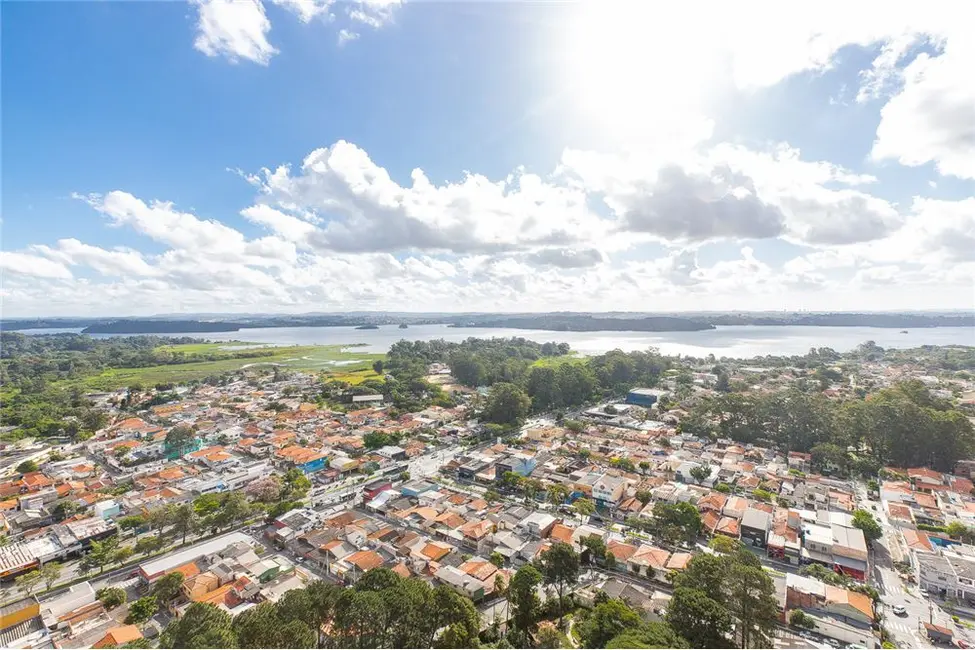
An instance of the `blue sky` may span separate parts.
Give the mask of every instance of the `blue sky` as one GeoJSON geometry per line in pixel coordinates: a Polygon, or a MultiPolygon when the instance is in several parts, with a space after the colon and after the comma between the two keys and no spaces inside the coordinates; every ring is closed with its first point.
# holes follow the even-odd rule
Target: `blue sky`
{"type": "Polygon", "coordinates": [[[2,288],[5,315],[133,315],[175,311],[474,310],[970,308],[975,305],[975,82],[964,72],[973,52],[971,29],[955,4],[928,9],[885,3],[885,17],[844,13],[840,4],[786,14],[768,5],[767,24],[721,13],[721,5],[699,3],[672,14],[640,3],[539,4],[208,0],[201,2],[6,2],[2,22],[3,215],[2,288]]]}

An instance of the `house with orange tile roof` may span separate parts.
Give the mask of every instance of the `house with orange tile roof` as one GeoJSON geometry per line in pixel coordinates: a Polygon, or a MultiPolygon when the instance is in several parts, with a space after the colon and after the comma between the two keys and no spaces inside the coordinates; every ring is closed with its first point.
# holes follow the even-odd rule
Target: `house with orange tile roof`
{"type": "Polygon", "coordinates": [[[109,629],[103,637],[92,645],[93,648],[100,648],[119,647],[127,643],[143,638],[142,633],[136,625],[123,625],[125,626],[116,627],[109,629]]]}
{"type": "Polygon", "coordinates": [[[629,559],[636,553],[637,549],[635,545],[617,541],[618,540],[611,540],[607,545],[607,552],[612,554],[620,565],[626,566],[629,559]]]}
{"type": "Polygon", "coordinates": [[[425,559],[433,561],[439,561],[445,557],[455,549],[452,546],[445,543],[434,541],[429,541],[422,546],[418,552],[419,556],[425,559]]]}
{"type": "Polygon", "coordinates": [[[630,571],[639,575],[661,575],[657,573],[665,570],[666,564],[670,555],[669,551],[645,544],[641,544],[634,554],[630,557],[627,564],[630,571]]]}
{"type": "Polygon", "coordinates": [[[738,519],[726,516],[719,520],[714,530],[714,533],[724,535],[738,540],[740,536],[740,523],[738,519]]]}

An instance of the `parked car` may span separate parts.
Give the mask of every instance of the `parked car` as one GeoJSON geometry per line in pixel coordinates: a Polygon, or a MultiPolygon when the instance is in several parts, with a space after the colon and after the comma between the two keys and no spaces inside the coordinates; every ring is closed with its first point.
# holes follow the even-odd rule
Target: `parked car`
{"type": "Polygon", "coordinates": [[[971,648],[971,645],[967,642],[961,639],[957,639],[955,642],[958,648],[966,649],[971,648]]]}

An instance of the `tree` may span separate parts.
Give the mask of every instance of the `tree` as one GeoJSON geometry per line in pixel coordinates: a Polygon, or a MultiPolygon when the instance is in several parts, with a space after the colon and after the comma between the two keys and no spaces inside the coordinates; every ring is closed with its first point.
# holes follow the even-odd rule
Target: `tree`
{"type": "Polygon", "coordinates": [[[553,649],[562,648],[562,635],[557,628],[549,624],[541,627],[535,637],[535,646],[544,649],[553,649]]]}
{"type": "Polygon", "coordinates": [[[281,499],[294,500],[304,498],[311,486],[311,482],[303,472],[297,468],[291,467],[285,473],[283,479],[283,484],[281,494],[281,499]]]}
{"type": "Polygon", "coordinates": [[[880,525],[870,513],[862,509],[858,509],[853,512],[852,522],[853,526],[862,530],[866,539],[870,543],[883,537],[883,531],[880,525]]]}
{"type": "Polygon", "coordinates": [[[572,504],[575,512],[584,517],[592,515],[596,510],[595,504],[591,499],[585,498],[579,498],[572,504]]]}
{"type": "Polygon", "coordinates": [[[675,504],[669,504],[659,501],[653,508],[653,519],[652,527],[657,534],[672,542],[683,541],[691,544],[698,536],[702,526],[700,514],[696,507],[686,502],[679,502],[675,504]]]}
{"type": "Polygon", "coordinates": [[[82,508],[78,503],[71,501],[61,501],[54,506],[52,513],[56,521],[62,521],[67,518],[80,511],[82,508]]]}
{"type": "Polygon", "coordinates": [[[96,597],[104,606],[107,610],[111,610],[123,604],[127,601],[127,596],[125,590],[115,587],[100,588],[96,593],[96,597]]]}
{"type": "Polygon", "coordinates": [[[490,503],[494,503],[500,501],[501,497],[500,493],[496,490],[492,488],[488,488],[484,494],[484,499],[490,503]]]}
{"type": "Polygon", "coordinates": [[[701,591],[680,586],[674,592],[667,611],[667,621],[676,633],[683,636],[693,648],[728,648],[732,627],[732,620],[729,612],[724,606],[701,591]]]}
{"type": "Polygon", "coordinates": [[[789,624],[795,627],[811,629],[815,626],[815,622],[800,609],[795,609],[790,612],[789,619],[789,624]]]}
{"type": "Polygon", "coordinates": [[[134,549],[130,546],[125,546],[117,549],[112,556],[112,562],[120,565],[123,564],[134,555],[134,549]]]}
{"type": "Polygon", "coordinates": [[[595,534],[581,538],[580,542],[582,546],[589,550],[589,560],[590,564],[594,561],[601,561],[605,559],[607,555],[607,546],[603,538],[595,534]]]}
{"type": "Polygon", "coordinates": [[[178,456],[183,456],[187,448],[191,447],[196,438],[196,433],[190,426],[184,425],[179,425],[174,427],[168,431],[165,440],[165,447],[176,452],[178,456]]]}
{"type": "Polygon", "coordinates": [[[271,503],[279,500],[282,488],[280,479],[275,474],[252,482],[246,487],[246,494],[256,501],[266,503],[271,503]]]}
{"type": "Polygon", "coordinates": [[[39,570],[34,570],[17,577],[15,580],[15,585],[22,590],[29,596],[31,595],[34,590],[42,581],[43,577],[39,570]]]}
{"type": "Polygon", "coordinates": [[[19,474],[26,474],[30,473],[37,472],[39,468],[38,464],[32,460],[26,460],[16,465],[15,471],[19,474]]]}
{"type": "Polygon", "coordinates": [[[46,587],[49,591],[53,587],[56,582],[60,579],[62,568],[61,564],[57,562],[50,562],[41,566],[39,570],[46,587]]]}
{"type": "Polygon", "coordinates": [[[643,506],[647,506],[645,505],[654,499],[650,490],[643,489],[636,491],[635,497],[643,506]]]}
{"type": "Polygon", "coordinates": [[[210,604],[193,603],[181,617],[173,620],[165,629],[160,637],[160,648],[237,648],[237,640],[231,626],[231,617],[225,612],[210,604]]]}
{"type": "Polygon", "coordinates": [[[718,492],[727,494],[731,492],[731,487],[726,483],[721,482],[714,486],[714,490],[718,492]]]}
{"type": "Polygon", "coordinates": [[[536,625],[539,616],[540,602],[536,589],[543,579],[541,574],[532,564],[527,564],[518,569],[508,587],[508,600],[512,607],[512,623],[514,630],[527,647],[528,640],[536,625]]]}
{"type": "Polygon", "coordinates": [[[650,470],[651,464],[647,461],[640,461],[639,463],[639,467],[644,474],[650,470]]]}
{"type": "Polygon", "coordinates": [[[146,516],[146,521],[150,530],[156,530],[160,531],[164,528],[172,523],[172,509],[168,507],[159,507],[149,511],[146,516]]]}
{"type": "Polygon", "coordinates": [[[497,551],[493,551],[490,555],[490,562],[496,567],[500,569],[504,566],[505,562],[505,558],[501,553],[497,551]]]}
{"type": "Polygon", "coordinates": [[[731,559],[726,587],[728,596],[726,602],[732,615],[736,620],[735,628],[741,644],[740,648],[772,648],[773,633],[777,622],[778,608],[772,579],[761,567],[747,564],[740,559],[747,556],[740,554],[735,556],[726,556],[731,559]]]}
{"type": "Polygon", "coordinates": [[[813,466],[820,471],[827,470],[835,467],[841,471],[845,471],[848,463],[848,454],[843,448],[836,444],[825,442],[812,447],[811,451],[813,466]]]}
{"type": "Polygon", "coordinates": [[[157,536],[148,535],[150,536],[139,537],[136,542],[134,548],[134,552],[141,554],[148,554],[161,549],[164,543],[163,539],[157,536]]]}
{"type": "Polygon", "coordinates": [[[132,603],[129,607],[128,614],[126,622],[131,624],[136,623],[142,623],[148,620],[155,614],[158,609],[157,599],[153,596],[145,596],[132,603]]]}
{"type": "Polygon", "coordinates": [[[658,622],[650,622],[636,629],[627,630],[613,638],[605,645],[606,649],[659,648],[688,648],[688,642],[676,633],[669,624],[658,622]]]}
{"type": "Polygon", "coordinates": [[[162,604],[168,604],[179,595],[184,581],[184,577],[182,573],[177,570],[167,574],[158,580],[153,587],[152,594],[162,604]]]}
{"type": "Polygon", "coordinates": [[[956,520],[949,523],[946,527],[945,531],[951,538],[960,539],[969,535],[970,529],[961,522],[956,520]]]}
{"type": "Polygon", "coordinates": [[[580,634],[584,648],[603,648],[612,639],[620,635],[629,629],[639,628],[643,622],[640,614],[618,599],[611,599],[596,606],[585,619],[576,624],[576,628],[580,634]]]}
{"type": "Polygon", "coordinates": [[[547,488],[547,495],[548,501],[555,506],[559,506],[564,503],[569,494],[569,491],[567,487],[559,483],[554,483],[547,488]]]}
{"type": "Polygon", "coordinates": [[[245,520],[251,513],[252,509],[245,496],[239,491],[232,491],[227,494],[218,513],[214,516],[214,523],[219,527],[231,527],[241,521],[245,520]]]}
{"type": "Polygon", "coordinates": [[[484,419],[489,422],[511,425],[518,425],[527,415],[531,407],[531,400],[525,392],[512,383],[501,382],[493,385],[484,408],[484,419]]]}
{"type": "Polygon", "coordinates": [[[121,461],[131,452],[131,448],[127,446],[119,446],[113,451],[115,458],[121,461]]]}
{"type": "Polygon", "coordinates": [[[711,540],[709,544],[710,548],[720,553],[727,554],[737,553],[741,548],[741,544],[738,540],[722,535],[715,535],[711,540]]]}
{"type": "Polygon", "coordinates": [[[104,570],[105,566],[115,561],[116,555],[119,549],[120,539],[116,536],[112,536],[100,541],[92,541],[89,552],[83,561],[87,560],[90,566],[98,568],[101,574],[104,570]]]}
{"type": "Polygon", "coordinates": [[[547,551],[542,554],[539,561],[542,574],[546,583],[555,586],[559,599],[559,628],[562,628],[565,589],[569,586],[577,582],[579,570],[579,557],[571,545],[562,542],[557,542],[547,551]]]}
{"type": "Polygon", "coordinates": [[[171,522],[174,533],[182,536],[182,544],[185,544],[187,535],[198,527],[199,523],[199,519],[192,505],[184,503],[173,509],[171,522]]]}
{"type": "Polygon", "coordinates": [[[378,375],[383,375],[384,368],[384,364],[382,360],[376,360],[372,365],[373,371],[378,375]]]}
{"type": "Polygon", "coordinates": [[[696,465],[690,469],[690,474],[700,485],[712,475],[712,468],[707,465],[696,465]]]}
{"type": "Polygon", "coordinates": [[[140,528],[146,524],[146,518],[140,515],[131,515],[120,518],[117,522],[118,527],[122,530],[130,530],[140,528]]]}
{"type": "Polygon", "coordinates": [[[311,648],[317,646],[317,637],[314,630],[304,621],[293,618],[285,619],[282,615],[288,610],[279,603],[264,602],[234,617],[233,626],[236,633],[239,648],[273,648],[277,647],[300,648],[311,648]]]}

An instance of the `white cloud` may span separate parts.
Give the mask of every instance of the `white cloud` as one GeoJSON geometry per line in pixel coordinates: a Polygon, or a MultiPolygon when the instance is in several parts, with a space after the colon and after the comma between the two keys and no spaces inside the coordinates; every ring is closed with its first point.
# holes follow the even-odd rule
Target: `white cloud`
{"type": "Polygon", "coordinates": [[[271,24],[267,17],[261,0],[193,0],[198,7],[197,37],[194,42],[194,48],[211,57],[222,56],[233,62],[245,59],[265,66],[278,51],[269,42],[267,36],[271,28],[271,24]]]}
{"type": "Polygon", "coordinates": [[[58,240],[56,249],[42,245],[33,246],[32,250],[62,264],[72,266],[80,265],[89,267],[104,275],[133,276],[150,276],[155,274],[155,270],[143,258],[142,254],[133,250],[116,250],[112,251],[86,244],[74,238],[58,240]]]}
{"type": "Polygon", "coordinates": [[[871,156],[876,159],[892,159],[912,167],[934,162],[940,174],[975,180],[975,75],[971,69],[975,60],[975,42],[970,35],[967,40],[953,39],[945,45],[944,52],[934,57],[926,53],[919,54],[902,72],[903,87],[881,110],[881,118],[871,156]]]}
{"type": "Polygon", "coordinates": [[[271,0],[274,4],[290,11],[296,15],[304,23],[308,23],[316,17],[322,15],[327,15],[335,0],[271,0]]]}
{"type": "Polygon", "coordinates": [[[434,186],[421,169],[412,170],[412,184],[406,188],[393,181],[386,169],[375,164],[363,149],[341,140],[330,147],[315,150],[306,157],[296,174],[287,165],[264,171],[263,200],[285,210],[303,210],[329,222],[306,237],[305,243],[319,250],[350,253],[376,251],[390,252],[408,250],[462,253],[512,251],[571,244],[599,234],[599,218],[589,211],[583,191],[547,183],[537,175],[519,172],[502,181],[492,181],[478,174],[468,174],[461,182],[434,186]]]}
{"type": "Polygon", "coordinates": [[[337,41],[339,46],[343,46],[347,43],[358,39],[360,35],[356,32],[351,31],[347,29],[343,28],[339,32],[337,41]]]}
{"type": "Polygon", "coordinates": [[[6,272],[36,278],[63,279],[69,279],[73,277],[71,271],[61,263],[42,257],[18,252],[0,251],[0,269],[6,272]]]}

